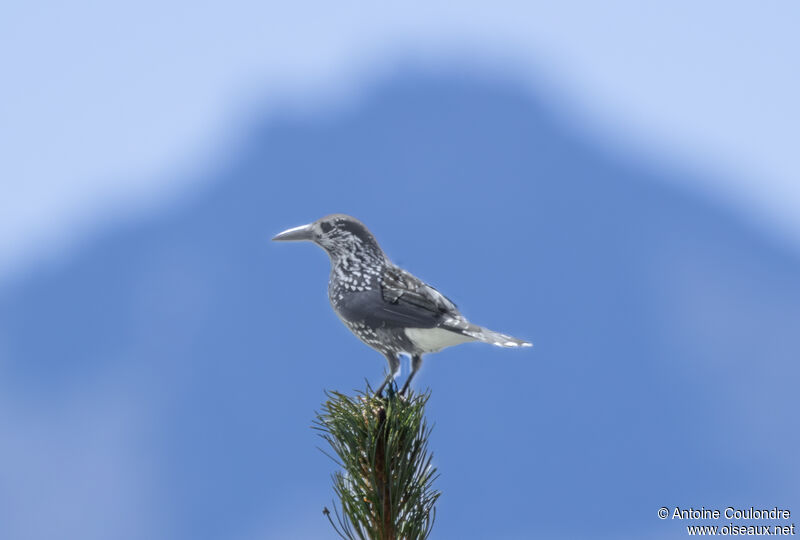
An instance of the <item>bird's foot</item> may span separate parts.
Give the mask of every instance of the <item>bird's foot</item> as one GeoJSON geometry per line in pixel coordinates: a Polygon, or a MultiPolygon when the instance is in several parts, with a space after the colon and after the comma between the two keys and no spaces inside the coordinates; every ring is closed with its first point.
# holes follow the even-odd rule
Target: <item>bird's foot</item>
{"type": "Polygon", "coordinates": [[[398,392],[398,388],[395,382],[392,381],[387,384],[382,385],[375,394],[374,397],[378,399],[384,399],[391,400],[396,396],[401,396],[403,392],[398,392]],[[384,396],[384,389],[386,390],[386,394],[385,399],[384,396]]]}

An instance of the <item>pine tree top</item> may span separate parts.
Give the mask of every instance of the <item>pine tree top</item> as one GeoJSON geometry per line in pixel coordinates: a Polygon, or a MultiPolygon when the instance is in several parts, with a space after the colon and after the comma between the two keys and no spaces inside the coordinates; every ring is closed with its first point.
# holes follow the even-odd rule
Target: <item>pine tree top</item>
{"type": "Polygon", "coordinates": [[[329,392],[313,426],[330,445],[333,454],[323,451],[342,468],[333,474],[334,490],[339,500],[339,507],[334,506],[335,521],[326,507],[324,512],[338,534],[345,539],[397,540],[402,539],[423,539],[429,537],[435,518],[435,505],[440,493],[431,486],[438,475],[431,463],[432,456],[428,450],[428,438],[431,431],[425,419],[424,410],[431,392],[402,396],[390,391],[387,397],[375,397],[368,386],[366,391],[351,397],[337,392],[329,392]]]}

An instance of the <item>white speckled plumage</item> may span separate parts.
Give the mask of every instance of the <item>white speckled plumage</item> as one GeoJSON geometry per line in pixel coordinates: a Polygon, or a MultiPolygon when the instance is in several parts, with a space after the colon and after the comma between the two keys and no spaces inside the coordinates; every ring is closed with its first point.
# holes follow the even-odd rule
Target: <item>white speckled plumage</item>
{"type": "Polygon", "coordinates": [[[331,260],[331,270],[328,290],[330,302],[338,316],[351,331],[365,343],[383,354],[389,363],[390,373],[379,389],[378,394],[399,370],[398,354],[409,354],[412,359],[412,370],[401,392],[405,391],[421,364],[422,355],[465,342],[480,341],[502,347],[527,347],[531,343],[472,324],[460,314],[455,304],[434,288],[391,263],[367,228],[357,219],[341,214],[333,214],[308,225],[290,229],[276,236],[273,240],[310,240],[325,249],[331,260]]]}

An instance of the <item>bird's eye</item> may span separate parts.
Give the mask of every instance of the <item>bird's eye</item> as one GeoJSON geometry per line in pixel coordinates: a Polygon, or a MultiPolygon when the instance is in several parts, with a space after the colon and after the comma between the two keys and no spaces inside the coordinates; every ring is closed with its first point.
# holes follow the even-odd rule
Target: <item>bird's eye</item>
{"type": "Polygon", "coordinates": [[[323,233],[327,234],[328,233],[332,230],[333,226],[330,223],[324,222],[320,224],[320,227],[323,233]]]}

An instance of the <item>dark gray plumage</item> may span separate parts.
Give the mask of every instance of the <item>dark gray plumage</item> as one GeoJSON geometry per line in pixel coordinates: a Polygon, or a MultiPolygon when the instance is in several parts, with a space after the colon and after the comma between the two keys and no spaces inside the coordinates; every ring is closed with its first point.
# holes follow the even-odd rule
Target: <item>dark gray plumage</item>
{"type": "Polygon", "coordinates": [[[528,342],[469,323],[459,312],[454,303],[433,288],[389,261],[368,229],[358,219],[342,214],[333,214],[307,225],[287,230],[274,237],[275,241],[312,241],[325,249],[331,260],[331,271],[328,289],[329,299],[337,315],[352,332],[369,346],[382,353],[389,363],[389,373],[376,394],[381,393],[386,384],[395,377],[400,367],[399,354],[408,354],[411,358],[412,370],[400,393],[404,393],[421,365],[423,354],[438,351],[449,346],[471,341],[480,341],[503,347],[520,347],[531,346],[528,342]]]}

